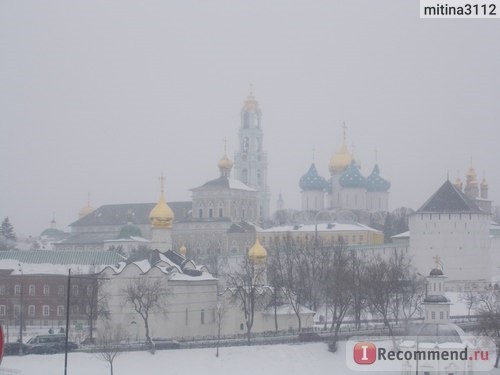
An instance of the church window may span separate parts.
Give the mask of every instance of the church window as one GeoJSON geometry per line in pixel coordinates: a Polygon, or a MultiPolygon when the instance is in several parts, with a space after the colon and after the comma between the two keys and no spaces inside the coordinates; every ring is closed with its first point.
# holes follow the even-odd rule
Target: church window
{"type": "Polygon", "coordinates": [[[247,169],[243,169],[242,171],[241,178],[243,183],[247,184],[248,182],[248,171],[247,169]]]}
{"type": "Polygon", "coordinates": [[[243,140],[243,148],[244,152],[248,152],[249,148],[249,141],[248,137],[245,137],[243,140]]]}
{"type": "Polygon", "coordinates": [[[260,169],[258,172],[257,170],[257,182],[258,186],[261,186],[262,182],[262,177],[260,169]]]}
{"type": "Polygon", "coordinates": [[[436,285],[434,282],[433,287],[433,291],[436,291],[436,285]]]}
{"type": "Polygon", "coordinates": [[[211,208],[209,208],[209,218],[212,218],[213,216],[213,209],[211,208]]]}
{"type": "Polygon", "coordinates": [[[205,311],[203,308],[201,311],[201,324],[203,325],[205,322],[205,311]]]}
{"type": "Polygon", "coordinates": [[[435,311],[432,311],[431,314],[431,319],[434,320],[436,319],[436,316],[435,311]]]}
{"type": "Polygon", "coordinates": [[[203,216],[203,209],[199,209],[198,213],[199,211],[199,218],[202,218],[203,216]]]}
{"type": "Polygon", "coordinates": [[[219,207],[219,218],[222,218],[223,216],[223,208],[221,207],[219,207]]]}
{"type": "Polygon", "coordinates": [[[186,307],[185,312],[185,324],[187,327],[188,323],[188,310],[186,307]]]}
{"type": "Polygon", "coordinates": [[[242,217],[244,220],[245,216],[245,210],[243,207],[242,212],[242,217]]]}
{"type": "Polygon", "coordinates": [[[443,320],[444,318],[444,313],[442,310],[440,313],[440,319],[443,320]]]}
{"type": "Polygon", "coordinates": [[[440,282],[439,285],[439,291],[441,291],[442,286],[440,282]]]}

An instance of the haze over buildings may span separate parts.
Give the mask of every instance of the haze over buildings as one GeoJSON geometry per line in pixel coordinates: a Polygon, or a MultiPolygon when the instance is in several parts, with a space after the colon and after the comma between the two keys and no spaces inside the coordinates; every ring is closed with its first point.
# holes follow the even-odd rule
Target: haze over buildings
{"type": "Polygon", "coordinates": [[[0,217],[9,216],[18,233],[38,235],[50,222],[53,211],[61,228],[75,220],[90,191],[92,206],[116,203],[155,202],[158,191],[158,176],[164,171],[166,201],[190,201],[190,188],[214,177],[214,164],[220,157],[225,136],[228,140],[228,155],[233,159],[238,146],[241,107],[252,83],[263,114],[264,146],[268,158],[267,181],[271,194],[271,213],[281,190],[287,207],[301,208],[298,180],[311,165],[313,152],[319,175],[328,176],[328,162],[342,141],[342,122],[347,124],[347,145],[354,146],[365,176],[372,172],[376,148],[383,174],[391,180],[390,209],[405,205],[415,209],[440,186],[448,173],[453,181],[459,170],[462,180],[472,160],[480,180],[485,172],[490,188],[489,197],[496,205],[500,201],[498,163],[500,77],[498,73],[500,23],[488,20],[420,20],[418,2],[385,1],[292,3],[283,1],[188,2],[139,4],[133,1],[69,3],[26,2],[0,2],[0,157],[3,162],[0,174],[0,217]]]}

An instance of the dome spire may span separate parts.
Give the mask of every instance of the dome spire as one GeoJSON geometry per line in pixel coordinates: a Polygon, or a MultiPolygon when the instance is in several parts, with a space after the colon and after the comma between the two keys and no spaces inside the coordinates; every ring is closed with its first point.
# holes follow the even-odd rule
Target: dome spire
{"type": "Polygon", "coordinates": [[[228,139],[224,138],[224,153],[223,157],[219,160],[218,165],[219,171],[220,169],[221,176],[226,177],[230,177],[231,170],[233,166],[233,162],[228,158],[227,153],[227,140],[228,139]]]}
{"type": "Polygon", "coordinates": [[[158,202],[154,208],[151,211],[149,216],[151,225],[154,228],[171,228],[174,217],[174,214],[172,210],[168,205],[165,200],[164,193],[164,177],[163,172],[159,178],[160,184],[160,197],[158,202]]]}
{"type": "Polygon", "coordinates": [[[343,139],[342,144],[339,151],[334,154],[330,160],[329,165],[329,170],[331,175],[343,173],[342,172],[350,165],[353,158],[347,147],[346,132],[347,127],[344,120],[342,127],[343,131],[343,139]]]}
{"type": "Polygon", "coordinates": [[[88,192],[87,195],[87,203],[79,212],[79,218],[81,218],[93,212],[94,210],[94,209],[90,204],[90,192],[88,192]]]}

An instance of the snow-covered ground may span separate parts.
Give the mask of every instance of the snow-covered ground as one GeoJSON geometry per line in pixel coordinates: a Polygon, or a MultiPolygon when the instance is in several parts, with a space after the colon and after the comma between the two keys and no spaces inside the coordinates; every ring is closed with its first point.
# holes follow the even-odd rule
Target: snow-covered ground
{"type": "MultiPolygon", "coordinates": [[[[220,375],[228,374],[235,375],[302,375],[307,374],[316,375],[333,374],[337,375],[356,374],[346,368],[345,344],[341,343],[339,352],[333,354],[328,352],[326,344],[322,343],[303,344],[220,348],[220,358],[215,358],[215,349],[200,349],[157,351],[154,356],[146,352],[134,352],[124,353],[115,360],[115,375],[183,375],[187,374],[220,375]]],[[[24,375],[47,375],[62,374],[64,367],[64,355],[59,354],[46,356],[30,355],[23,357],[5,357],[0,368],[17,369],[24,375]]],[[[95,355],[84,353],[70,353],[68,361],[68,375],[109,375],[109,370],[108,364],[98,359],[95,355]]],[[[496,369],[487,374],[500,374],[496,369]]],[[[372,373],[363,371],[357,374],[367,375],[372,373]]]]}

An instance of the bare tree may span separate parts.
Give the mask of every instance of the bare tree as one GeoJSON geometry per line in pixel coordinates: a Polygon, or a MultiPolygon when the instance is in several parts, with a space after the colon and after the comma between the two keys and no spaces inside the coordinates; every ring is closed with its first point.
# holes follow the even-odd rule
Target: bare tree
{"type": "Polygon", "coordinates": [[[215,318],[217,326],[217,338],[216,353],[216,357],[219,357],[219,347],[220,343],[221,331],[222,324],[226,310],[226,307],[224,303],[222,298],[218,300],[216,307],[215,314],[215,318]]]}
{"type": "Polygon", "coordinates": [[[122,349],[120,345],[120,342],[125,339],[124,332],[126,331],[119,325],[112,325],[108,322],[105,326],[103,330],[99,335],[97,342],[98,346],[95,354],[99,359],[104,361],[108,363],[110,367],[110,375],[114,375],[114,362],[117,356],[118,356],[122,353],[122,349]]]}
{"type": "Polygon", "coordinates": [[[78,311],[84,315],[87,319],[89,330],[89,338],[92,343],[93,341],[93,333],[96,321],[100,318],[109,318],[109,312],[107,303],[108,295],[104,292],[104,288],[102,288],[102,280],[99,279],[97,275],[89,276],[81,276],[75,275],[75,279],[80,278],[84,279],[80,283],[84,288],[81,292],[71,297],[71,307],[78,306],[78,311]]]}
{"type": "Polygon", "coordinates": [[[497,348],[497,354],[495,364],[495,368],[498,368],[500,357],[500,290],[492,288],[477,294],[477,313],[479,317],[478,320],[479,325],[477,330],[479,334],[487,336],[495,341],[497,348]]]}
{"type": "Polygon", "coordinates": [[[152,344],[149,328],[149,323],[150,315],[155,312],[161,312],[166,313],[166,309],[168,290],[165,285],[165,281],[161,278],[153,278],[146,276],[142,276],[130,282],[123,291],[127,302],[132,305],[135,311],[140,315],[144,322],[146,341],[152,344]]]}
{"type": "Polygon", "coordinates": [[[393,301],[394,287],[391,267],[390,263],[378,256],[369,261],[366,267],[366,271],[364,279],[364,288],[366,291],[367,298],[371,309],[383,319],[384,324],[388,329],[390,336],[393,336],[393,329],[390,323],[391,311],[391,304],[393,301]]]}
{"type": "Polygon", "coordinates": [[[270,278],[280,291],[284,299],[292,308],[297,318],[299,333],[302,327],[300,310],[303,296],[307,293],[305,292],[307,281],[307,266],[301,263],[303,252],[304,251],[300,244],[292,239],[289,238],[284,241],[275,240],[271,253],[272,254],[270,262],[272,264],[270,278]]]}
{"type": "Polygon", "coordinates": [[[325,293],[325,304],[332,314],[332,321],[330,330],[334,332],[334,336],[332,341],[331,348],[335,350],[341,325],[348,311],[351,307],[354,299],[353,286],[350,275],[351,270],[350,263],[351,258],[345,245],[337,244],[327,249],[329,256],[325,258],[325,277],[323,286],[325,293]]]}
{"type": "Polygon", "coordinates": [[[479,301],[478,300],[478,291],[469,290],[468,291],[462,292],[459,296],[459,301],[463,302],[467,308],[467,312],[468,320],[470,320],[471,313],[472,309],[476,306],[479,301]]]}
{"type": "Polygon", "coordinates": [[[350,256],[350,286],[352,293],[352,301],[351,312],[354,318],[355,326],[356,329],[360,329],[361,325],[361,318],[363,311],[367,308],[368,300],[366,290],[364,287],[366,270],[366,259],[358,255],[355,251],[351,251],[350,256]]]}
{"type": "Polygon", "coordinates": [[[227,275],[227,286],[231,293],[232,302],[240,306],[244,316],[247,332],[247,337],[248,343],[250,343],[252,326],[253,328],[255,314],[257,310],[263,308],[266,304],[267,299],[266,292],[266,288],[261,284],[265,276],[265,267],[259,264],[256,264],[245,257],[240,266],[240,270],[227,275]]]}

